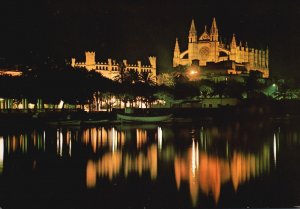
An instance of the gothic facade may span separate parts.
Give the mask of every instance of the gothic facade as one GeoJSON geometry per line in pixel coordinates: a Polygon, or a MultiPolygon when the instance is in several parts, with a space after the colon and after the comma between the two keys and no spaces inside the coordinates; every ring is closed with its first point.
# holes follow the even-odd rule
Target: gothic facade
{"type": "MultiPolygon", "coordinates": [[[[74,67],[80,67],[85,68],[88,70],[94,70],[97,72],[101,73],[103,76],[113,80],[119,73],[120,68],[119,65],[121,65],[114,60],[110,59],[109,59],[105,62],[96,62],[95,57],[95,52],[91,51],[91,52],[87,51],[86,53],[85,51],[85,62],[76,62],[76,58],[72,58],[71,62],[71,66],[74,67]]],[[[130,70],[134,70],[140,73],[141,72],[149,72],[155,79],[156,77],[156,57],[151,56],[150,55],[149,60],[150,65],[142,65],[141,61],[137,61],[137,64],[130,64],[126,61],[128,60],[123,60],[123,65],[124,63],[125,70],[129,71],[130,70]]]]}
{"type": "Polygon", "coordinates": [[[205,25],[204,32],[198,37],[197,32],[195,25],[194,20],[192,20],[188,38],[188,48],[184,51],[180,51],[179,43],[177,37],[176,40],[173,59],[173,67],[181,65],[189,66],[193,63],[197,63],[201,67],[205,67],[209,64],[216,63],[221,64],[230,61],[232,63],[229,68],[227,64],[223,66],[227,66],[226,73],[229,74],[239,74],[243,71],[239,71],[238,68],[242,66],[248,74],[252,70],[260,71],[265,79],[269,77],[269,52],[268,48],[265,50],[259,49],[249,48],[247,44],[242,45],[242,43],[237,44],[236,38],[234,33],[231,42],[228,46],[224,44],[220,41],[219,34],[217,24],[214,17],[212,23],[209,33],[205,25]]]}

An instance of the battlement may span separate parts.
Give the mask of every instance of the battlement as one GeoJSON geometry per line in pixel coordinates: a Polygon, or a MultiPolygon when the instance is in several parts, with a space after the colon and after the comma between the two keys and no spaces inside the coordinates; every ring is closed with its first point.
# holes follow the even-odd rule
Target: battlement
{"type": "MultiPolygon", "coordinates": [[[[110,58],[105,62],[96,62],[95,59],[95,52],[93,51],[86,51],[85,54],[86,58],[86,62],[76,62],[76,58],[72,58],[71,65],[73,67],[80,67],[85,68],[88,70],[95,70],[100,73],[104,76],[108,78],[113,79],[116,75],[120,69],[119,70],[120,64],[115,60],[110,58]]],[[[149,72],[153,74],[153,76],[156,76],[156,57],[154,56],[150,56],[149,59],[150,65],[143,65],[141,61],[139,60],[134,64],[130,64],[125,58],[123,61],[124,66],[127,71],[132,70],[134,70],[138,72],[149,72]]]]}
{"type": "Polygon", "coordinates": [[[86,54],[95,55],[95,51],[86,51],[85,54],[88,55],[86,54]]]}

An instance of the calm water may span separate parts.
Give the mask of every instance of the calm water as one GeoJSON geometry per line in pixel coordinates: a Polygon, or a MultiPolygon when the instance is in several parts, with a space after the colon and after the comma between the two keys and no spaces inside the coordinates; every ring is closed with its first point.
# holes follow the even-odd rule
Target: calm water
{"type": "Polygon", "coordinates": [[[300,126],[293,124],[273,125],[269,123],[257,122],[248,124],[236,122],[224,125],[204,125],[198,124],[161,126],[153,125],[124,125],[101,127],[77,128],[57,128],[14,130],[0,129],[0,207],[5,208],[160,208],[248,207],[290,207],[300,205],[300,126]]]}

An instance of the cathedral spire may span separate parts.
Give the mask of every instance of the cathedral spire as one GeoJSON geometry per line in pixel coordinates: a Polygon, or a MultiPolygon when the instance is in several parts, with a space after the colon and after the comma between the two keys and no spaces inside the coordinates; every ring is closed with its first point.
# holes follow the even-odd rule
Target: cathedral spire
{"type": "Polygon", "coordinates": [[[233,34],[231,45],[231,48],[236,48],[237,46],[236,41],[235,34],[233,34]]]}
{"type": "Polygon", "coordinates": [[[212,28],[217,29],[215,30],[219,30],[217,28],[216,20],[214,16],[212,24],[212,28]]]}
{"type": "Polygon", "coordinates": [[[180,55],[180,50],[178,40],[178,38],[176,38],[176,40],[174,52],[174,57],[179,57],[180,55]]]}
{"type": "Polygon", "coordinates": [[[218,41],[218,30],[215,17],[213,19],[211,28],[210,33],[211,41],[218,41]]]}
{"type": "Polygon", "coordinates": [[[197,33],[194,21],[194,20],[193,18],[191,25],[189,33],[189,41],[190,43],[194,43],[197,42],[197,33]]]}
{"type": "Polygon", "coordinates": [[[190,28],[190,32],[189,30],[190,34],[192,32],[196,32],[195,23],[194,24],[194,19],[192,19],[191,27],[190,28]]]}
{"type": "Polygon", "coordinates": [[[173,63],[173,67],[175,67],[179,65],[180,63],[180,51],[179,47],[178,38],[176,38],[175,46],[174,50],[173,63]]]}

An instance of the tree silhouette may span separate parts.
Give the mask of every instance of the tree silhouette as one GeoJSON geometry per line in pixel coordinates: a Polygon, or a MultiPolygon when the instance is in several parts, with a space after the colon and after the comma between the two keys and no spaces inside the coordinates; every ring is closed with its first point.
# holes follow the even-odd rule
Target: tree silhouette
{"type": "Polygon", "coordinates": [[[152,73],[146,71],[142,71],[140,74],[140,81],[143,83],[147,84],[151,86],[155,85],[155,81],[153,76],[152,73]]]}

